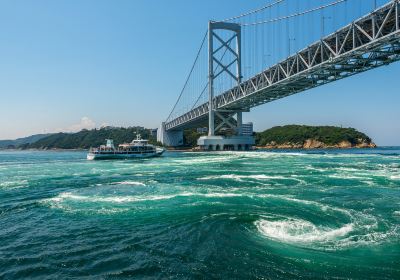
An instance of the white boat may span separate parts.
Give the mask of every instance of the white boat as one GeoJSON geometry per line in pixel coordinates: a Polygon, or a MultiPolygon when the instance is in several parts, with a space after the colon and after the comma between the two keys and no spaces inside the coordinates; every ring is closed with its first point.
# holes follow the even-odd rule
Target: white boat
{"type": "Polygon", "coordinates": [[[161,156],[164,153],[165,149],[149,144],[147,140],[141,139],[140,135],[137,135],[137,139],[134,140],[130,143],[119,144],[117,149],[115,147],[112,139],[106,139],[106,145],[102,145],[97,148],[90,148],[90,149],[87,155],[87,160],[112,159],[120,159],[141,158],[145,158],[161,156]]]}

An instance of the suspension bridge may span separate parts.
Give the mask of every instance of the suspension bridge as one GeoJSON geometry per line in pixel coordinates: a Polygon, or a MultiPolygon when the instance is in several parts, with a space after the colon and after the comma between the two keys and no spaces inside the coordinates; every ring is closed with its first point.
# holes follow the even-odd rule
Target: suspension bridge
{"type": "Polygon", "coordinates": [[[177,100],[170,113],[158,131],[158,140],[169,147],[182,145],[184,129],[208,126],[208,136],[201,137],[198,141],[200,147],[207,150],[230,149],[248,149],[254,142],[254,138],[242,134],[242,113],[247,112],[254,107],[388,64],[400,60],[400,14],[399,10],[400,0],[383,1],[373,0],[317,0],[313,1],[291,0],[275,0],[262,7],[231,18],[209,22],[192,66],[177,100]]]}

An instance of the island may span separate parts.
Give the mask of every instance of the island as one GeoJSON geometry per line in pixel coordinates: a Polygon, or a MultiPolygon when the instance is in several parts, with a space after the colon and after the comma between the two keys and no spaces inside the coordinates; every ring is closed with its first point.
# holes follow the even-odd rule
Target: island
{"type": "Polygon", "coordinates": [[[277,126],[255,134],[256,142],[256,146],[259,148],[274,149],[316,149],[339,148],[375,148],[377,147],[370,137],[363,133],[353,128],[346,128],[331,126],[319,126],[297,125],[287,125],[283,126],[277,126]]]}

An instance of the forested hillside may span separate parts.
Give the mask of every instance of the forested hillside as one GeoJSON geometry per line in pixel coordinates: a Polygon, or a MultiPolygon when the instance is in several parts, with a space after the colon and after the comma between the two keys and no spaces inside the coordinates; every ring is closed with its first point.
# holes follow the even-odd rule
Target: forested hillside
{"type": "Polygon", "coordinates": [[[143,139],[148,139],[151,143],[155,143],[156,139],[150,135],[150,130],[140,127],[130,127],[126,128],[118,127],[105,127],[105,128],[89,130],[85,130],[75,133],[56,133],[41,139],[36,142],[24,147],[24,148],[47,149],[85,149],[105,144],[105,139],[113,139],[116,146],[117,145],[126,142],[130,142],[135,139],[137,134],[140,134],[143,139]]]}
{"type": "Polygon", "coordinates": [[[259,133],[256,133],[256,145],[261,146],[265,146],[273,148],[315,148],[336,147],[340,148],[355,147],[373,147],[376,145],[372,142],[371,138],[353,128],[345,128],[330,126],[317,126],[295,125],[287,125],[285,126],[277,126],[259,133]]]}
{"type": "Polygon", "coordinates": [[[12,149],[16,148],[33,143],[41,139],[50,135],[51,134],[36,134],[26,137],[20,138],[13,140],[0,140],[0,149],[12,149]]]}

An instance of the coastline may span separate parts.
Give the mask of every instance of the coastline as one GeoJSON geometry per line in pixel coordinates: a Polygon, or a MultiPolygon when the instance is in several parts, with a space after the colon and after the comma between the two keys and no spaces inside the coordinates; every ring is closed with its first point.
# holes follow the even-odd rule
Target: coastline
{"type": "Polygon", "coordinates": [[[47,149],[43,149],[31,148],[29,149],[0,149],[0,152],[5,151],[47,151],[51,152],[52,151],[56,152],[69,151],[74,151],[79,152],[88,151],[88,149],[65,149],[59,148],[47,149]]]}
{"type": "Polygon", "coordinates": [[[306,150],[315,149],[340,149],[365,148],[370,149],[379,147],[373,142],[359,141],[356,145],[348,141],[342,141],[338,143],[334,144],[327,144],[314,139],[308,139],[303,143],[295,143],[287,142],[279,144],[275,142],[268,143],[267,145],[260,146],[256,146],[256,148],[269,149],[302,149],[306,150]]]}
{"type": "Polygon", "coordinates": [[[269,146],[255,146],[255,149],[260,150],[330,150],[339,149],[343,150],[352,149],[372,149],[383,148],[379,146],[369,147],[367,146],[363,147],[359,146],[343,147],[336,146],[316,147],[311,147],[307,148],[303,147],[287,146],[277,146],[273,147],[269,146]]]}
{"type": "MultiPolygon", "coordinates": [[[[311,147],[309,148],[293,146],[254,146],[253,150],[306,150],[304,151],[311,150],[322,150],[326,149],[330,150],[339,149],[343,150],[350,149],[371,149],[384,148],[384,146],[364,147],[359,146],[345,147],[332,146],[320,147],[311,147]]],[[[21,152],[25,151],[40,152],[46,151],[47,152],[85,152],[89,149],[70,149],[54,148],[52,149],[0,149],[0,152],[16,152],[20,151],[21,152]]],[[[164,148],[169,152],[205,152],[194,147],[192,148],[177,149],[171,148],[164,148]]]]}

